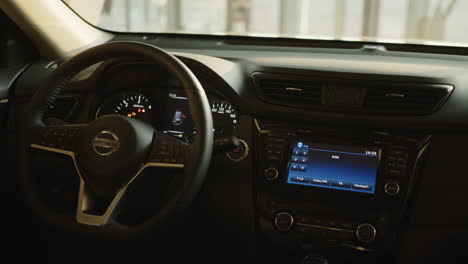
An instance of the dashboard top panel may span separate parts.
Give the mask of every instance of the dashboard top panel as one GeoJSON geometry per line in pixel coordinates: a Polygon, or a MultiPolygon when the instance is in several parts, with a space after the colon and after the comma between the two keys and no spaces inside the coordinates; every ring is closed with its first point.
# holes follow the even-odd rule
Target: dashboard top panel
{"type": "MultiPolygon", "coordinates": [[[[400,51],[371,51],[360,49],[335,49],[297,47],[279,48],[275,51],[272,47],[266,47],[262,50],[257,46],[240,45],[239,46],[213,41],[203,49],[192,48],[176,39],[172,43],[170,38],[152,38],[142,41],[166,48],[188,65],[198,78],[206,80],[208,84],[238,106],[240,111],[261,118],[274,118],[280,120],[289,120],[293,122],[310,122],[343,126],[351,125],[367,127],[371,126],[380,129],[450,131],[468,130],[468,105],[464,101],[468,94],[468,58],[464,56],[398,52],[400,51]],[[454,91],[438,111],[430,115],[385,115],[377,114],[369,115],[344,112],[328,112],[296,108],[266,103],[260,99],[254,87],[252,73],[261,71],[279,75],[292,75],[341,80],[351,80],[364,83],[372,81],[441,84],[454,86],[454,91]]],[[[37,86],[47,75],[52,70],[45,67],[51,61],[42,61],[32,65],[20,80],[15,91],[17,98],[31,95],[37,86]]],[[[137,35],[117,37],[114,41],[142,39],[137,35]]],[[[94,73],[98,73],[99,67],[94,73]]]]}

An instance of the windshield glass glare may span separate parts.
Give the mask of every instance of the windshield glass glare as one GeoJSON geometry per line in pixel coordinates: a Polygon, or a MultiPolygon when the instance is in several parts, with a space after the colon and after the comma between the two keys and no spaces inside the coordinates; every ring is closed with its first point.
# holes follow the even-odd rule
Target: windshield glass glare
{"type": "Polygon", "coordinates": [[[468,45],[468,21],[466,17],[468,8],[468,0],[62,0],[91,24],[108,30],[126,32],[160,32],[225,35],[284,37],[320,39],[328,39],[427,44],[437,44],[463,46],[468,45]]]}

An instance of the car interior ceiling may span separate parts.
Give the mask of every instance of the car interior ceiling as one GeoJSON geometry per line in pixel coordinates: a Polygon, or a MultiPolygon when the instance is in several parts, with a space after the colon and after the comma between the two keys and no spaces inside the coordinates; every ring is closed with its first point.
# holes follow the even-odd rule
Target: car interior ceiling
{"type": "Polygon", "coordinates": [[[468,217],[464,150],[468,142],[468,48],[386,44],[384,50],[366,45],[372,43],[197,35],[119,33],[106,44],[70,59],[43,57],[32,42],[7,15],[0,11],[0,142],[4,200],[7,204],[4,215],[8,251],[24,252],[14,256],[21,262],[33,253],[38,260],[65,260],[60,256],[66,252],[76,260],[93,261],[96,256],[115,260],[145,256],[157,262],[172,258],[171,262],[302,263],[415,263],[456,260],[467,256],[468,217]],[[60,95],[41,98],[47,102],[42,121],[48,135],[24,147],[29,118],[46,86],[67,79],[60,95]],[[125,190],[125,197],[112,219],[104,219],[102,231],[88,215],[104,215],[116,190],[125,190]],[[89,207],[80,211],[79,195],[85,183],[89,185],[89,207]],[[63,141],[77,149],[76,157],[50,150],[69,150],[63,141]],[[149,155],[151,160],[140,171],[137,157],[149,155]],[[49,208],[41,213],[30,199],[40,201],[49,208]],[[138,171],[135,178],[123,177],[127,170],[138,171]],[[106,59],[98,64],[93,60],[93,53],[106,59]],[[128,136],[134,144],[128,147],[123,139],[128,136]],[[34,184],[35,196],[25,193],[34,184]],[[139,150],[144,143],[151,149],[139,150]],[[32,175],[20,176],[26,169],[32,175]],[[145,55],[152,49],[156,55],[145,55]],[[121,124],[111,132],[113,124],[121,124]],[[113,160],[107,157],[122,156],[113,160]]]}

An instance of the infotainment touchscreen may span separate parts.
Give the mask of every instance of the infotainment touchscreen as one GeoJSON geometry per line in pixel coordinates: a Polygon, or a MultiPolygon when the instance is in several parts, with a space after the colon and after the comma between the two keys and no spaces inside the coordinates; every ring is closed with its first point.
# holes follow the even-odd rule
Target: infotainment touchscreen
{"type": "Polygon", "coordinates": [[[379,156],[378,148],[374,147],[354,146],[344,146],[316,143],[297,142],[292,150],[288,170],[287,183],[294,184],[335,189],[356,192],[374,194],[379,156]]]}

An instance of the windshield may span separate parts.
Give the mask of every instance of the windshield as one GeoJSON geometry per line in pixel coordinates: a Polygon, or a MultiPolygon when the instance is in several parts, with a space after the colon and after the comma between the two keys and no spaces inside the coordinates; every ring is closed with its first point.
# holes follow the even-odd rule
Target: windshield
{"type": "Polygon", "coordinates": [[[468,21],[466,17],[468,8],[468,0],[268,0],[62,0],[83,18],[95,26],[114,31],[129,32],[179,33],[225,35],[256,36],[364,41],[468,46],[468,21]]]}

